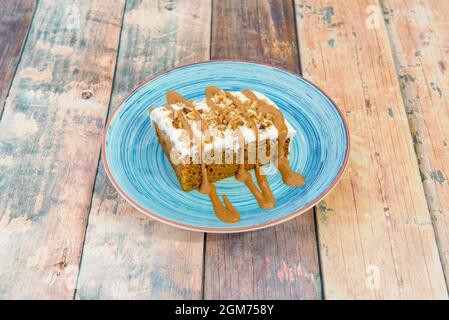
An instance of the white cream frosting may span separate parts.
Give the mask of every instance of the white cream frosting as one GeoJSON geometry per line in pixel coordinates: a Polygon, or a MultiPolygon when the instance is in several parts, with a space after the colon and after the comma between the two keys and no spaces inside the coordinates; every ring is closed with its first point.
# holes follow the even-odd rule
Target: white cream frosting
{"type": "MultiPolygon", "coordinates": [[[[191,157],[198,155],[199,148],[196,144],[191,145],[189,136],[186,130],[173,127],[173,122],[170,116],[170,111],[162,106],[151,110],[150,115],[151,119],[165,135],[169,137],[175,150],[174,150],[180,158],[191,157]]],[[[222,134],[215,129],[209,129],[207,134],[210,134],[214,136],[213,142],[204,144],[204,150],[206,153],[212,150],[221,150],[237,152],[240,148],[238,137],[232,129],[228,128],[222,134]]],[[[259,141],[274,140],[278,138],[278,131],[274,125],[272,125],[264,129],[259,129],[259,141]]],[[[239,128],[247,145],[256,141],[255,135],[252,129],[246,126],[240,126],[239,128]]],[[[199,127],[199,123],[193,120],[187,120],[192,128],[193,133],[197,138],[201,139],[202,134],[199,127]]],[[[198,101],[193,101],[197,109],[210,110],[205,99],[198,101]]],[[[254,91],[254,93],[258,98],[267,102],[277,108],[274,102],[261,93],[254,91]]],[[[288,129],[288,137],[292,137],[295,131],[291,125],[285,120],[286,125],[288,129]]],[[[249,99],[240,92],[230,92],[242,101],[249,99]]],[[[170,106],[176,110],[182,109],[179,105],[174,104],[170,106]]]]}

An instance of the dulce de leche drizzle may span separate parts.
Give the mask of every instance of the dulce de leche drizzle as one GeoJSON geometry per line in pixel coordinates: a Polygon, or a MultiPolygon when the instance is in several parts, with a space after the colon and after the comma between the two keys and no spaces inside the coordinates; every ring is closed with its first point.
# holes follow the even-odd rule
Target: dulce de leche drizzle
{"type": "Polygon", "coordinates": [[[248,90],[242,90],[241,92],[248,98],[253,101],[257,101],[257,111],[262,113],[271,114],[274,116],[273,123],[278,131],[278,154],[277,165],[278,169],[281,174],[283,181],[288,185],[293,187],[302,186],[304,185],[305,181],[304,177],[300,174],[292,170],[289,164],[288,159],[285,154],[284,149],[285,141],[287,137],[288,131],[283,114],[280,110],[269,104],[263,100],[257,98],[257,97],[252,91],[248,90]]]}
{"type": "Polygon", "coordinates": [[[228,92],[226,94],[241,111],[245,119],[249,124],[255,135],[256,139],[256,160],[255,169],[256,179],[260,189],[260,191],[256,186],[253,181],[251,176],[245,168],[244,157],[245,141],[240,129],[237,130],[240,149],[240,158],[238,171],[236,175],[236,179],[244,183],[255,197],[260,207],[264,209],[272,209],[275,205],[275,200],[266,177],[262,171],[258,162],[258,155],[259,137],[258,128],[254,120],[250,118],[245,106],[241,103],[239,99],[228,92]]]}
{"type": "Polygon", "coordinates": [[[216,215],[221,221],[229,223],[235,223],[240,221],[240,215],[239,213],[228,199],[226,195],[223,195],[223,200],[225,204],[223,205],[218,196],[216,190],[216,186],[208,180],[207,170],[203,161],[201,164],[202,178],[202,182],[199,191],[204,194],[208,195],[212,203],[216,215]]]}
{"type": "MultiPolygon", "coordinates": [[[[213,205],[216,216],[222,221],[228,223],[235,223],[240,221],[240,214],[235,208],[229,200],[226,195],[223,195],[224,206],[217,194],[215,185],[209,182],[207,170],[206,166],[203,160],[201,159],[202,182],[199,191],[204,194],[208,195],[213,205]]],[[[198,120],[201,120],[201,130],[204,131],[207,125],[195,108],[194,104],[187,100],[180,94],[174,91],[167,91],[167,103],[166,107],[169,110],[175,111],[170,105],[170,109],[167,105],[169,105],[179,103],[187,104],[195,113],[198,120]]],[[[199,148],[201,158],[203,153],[203,144],[195,137],[191,128],[183,113],[177,110],[177,115],[180,120],[182,128],[188,132],[191,139],[195,141],[199,148]]]]}

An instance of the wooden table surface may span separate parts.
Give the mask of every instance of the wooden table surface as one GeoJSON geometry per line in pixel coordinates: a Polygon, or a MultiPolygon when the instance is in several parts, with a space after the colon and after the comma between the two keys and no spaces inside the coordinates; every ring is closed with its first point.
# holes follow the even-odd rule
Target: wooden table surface
{"type": "Polygon", "coordinates": [[[419,299],[448,299],[449,272],[449,0],[298,0],[294,1],[274,0],[77,0],[1,0],[0,9],[0,298],[22,298],[103,299],[114,298],[161,299],[165,298],[206,299],[419,299]],[[136,211],[121,198],[108,180],[100,159],[101,138],[108,115],[125,95],[141,82],[155,73],[172,67],[204,60],[221,58],[251,60],[279,66],[301,74],[323,89],[344,112],[350,129],[352,145],[348,169],[335,190],[314,209],[287,223],[255,232],[225,235],[195,233],[176,229],[153,220],[136,211]]]}

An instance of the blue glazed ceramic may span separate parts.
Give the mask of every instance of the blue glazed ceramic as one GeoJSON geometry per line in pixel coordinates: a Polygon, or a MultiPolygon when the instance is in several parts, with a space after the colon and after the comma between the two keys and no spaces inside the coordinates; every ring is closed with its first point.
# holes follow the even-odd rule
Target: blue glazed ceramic
{"type": "Polygon", "coordinates": [[[270,66],[247,62],[227,61],[211,61],[176,68],[158,75],[135,89],[115,110],[108,122],[103,143],[103,159],[106,170],[114,186],[136,208],[154,218],[172,225],[191,230],[211,232],[241,232],[270,226],[290,219],[308,210],[326,195],[337,183],[347,162],[349,151],[349,134],[341,113],[331,100],[316,87],[298,75],[270,66]],[[292,140],[289,158],[291,167],[305,176],[307,185],[294,189],[285,185],[277,172],[267,177],[276,199],[276,207],[271,210],[260,209],[256,201],[245,185],[234,178],[229,178],[216,183],[219,196],[226,194],[241,214],[241,221],[235,224],[224,223],[217,219],[208,197],[196,191],[186,192],[182,191],[168,160],[165,155],[148,116],[148,108],[165,104],[165,95],[168,89],[176,90],[190,100],[203,99],[206,86],[217,86],[225,90],[248,89],[261,92],[277,104],[297,133],[292,140]]]}

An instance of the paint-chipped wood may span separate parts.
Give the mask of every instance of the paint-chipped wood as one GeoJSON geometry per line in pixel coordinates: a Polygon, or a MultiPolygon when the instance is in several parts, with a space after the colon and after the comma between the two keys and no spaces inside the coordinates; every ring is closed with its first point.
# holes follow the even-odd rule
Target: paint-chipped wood
{"type": "Polygon", "coordinates": [[[108,108],[120,31],[124,2],[111,0],[83,1],[44,1],[39,1],[25,48],[7,99],[0,127],[0,298],[19,299],[53,298],[64,299],[73,298],[88,212],[99,156],[102,132],[108,108]],[[89,97],[84,94],[88,91],[92,92],[89,97]]]}
{"type": "MultiPolygon", "coordinates": [[[[82,299],[90,298],[157,299],[167,298],[174,299],[200,299],[202,295],[203,249],[204,235],[173,228],[153,220],[134,209],[118,194],[106,176],[102,164],[98,173],[93,199],[78,285],[77,298],[82,299]]],[[[124,18],[120,49],[113,91],[111,110],[136,86],[154,73],[171,67],[209,59],[210,25],[211,5],[209,1],[184,1],[128,1],[124,18]]]]}
{"type": "Polygon", "coordinates": [[[4,0],[0,2],[0,118],[3,110],[5,100],[22,51],[23,45],[31,23],[36,4],[36,1],[30,0],[4,0]]]}
{"type": "MultiPolygon", "coordinates": [[[[206,241],[204,295],[206,299],[315,299],[321,297],[321,289],[313,212],[309,211],[296,219],[275,227],[242,234],[218,235],[207,234],[206,241]]],[[[233,0],[231,1],[214,1],[212,28],[212,58],[225,58],[254,60],[283,67],[299,73],[299,66],[295,34],[293,4],[289,1],[247,1],[233,0]]]]}
{"type": "Polygon", "coordinates": [[[447,283],[449,286],[449,134],[449,24],[448,20],[449,6],[449,1],[413,1],[383,1],[383,11],[388,30],[390,34],[402,91],[409,121],[412,131],[414,145],[417,152],[422,179],[435,230],[447,283]]]}
{"type": "Polygon", "coordinates": [[[322,272],[324,280],[324,294],[327,299],[348,298],[387,299],[392,298],[431,298],[444,299],[448,297],[433,228],[423,189],[392,54],[379,3],[375,1],[353,1],[350,6],[341,1],[326,1],[298,0],[296,5],[300,50],[304,76],[314,82],[330,95],[345,112],[351,134],[352,148],[348,170],[337,187],[320,205],[317,214],[322,272]]]}

